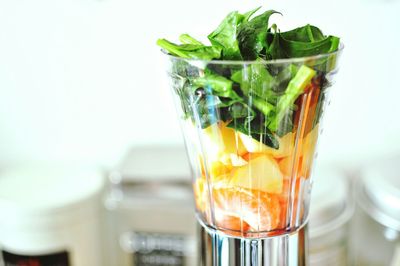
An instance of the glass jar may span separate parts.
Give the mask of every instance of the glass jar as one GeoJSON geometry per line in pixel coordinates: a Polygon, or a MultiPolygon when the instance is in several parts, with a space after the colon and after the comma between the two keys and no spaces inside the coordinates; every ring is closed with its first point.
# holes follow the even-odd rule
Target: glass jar
{"type": "Polygon", "coordinates": [[[196,229],[192,199],[192,191],[190,183],[190,173],[185,152],[183,147],[136,147],[130,151],[119,166],[109,176],[111,186],[105,204],[108,211],[108,225],[109,229],[108,242],[110,252],[108,265],[129,266],[134,265],[147,266],[170,265],[178,266],[187,265],[195,265],[195,259],[196,243],[195,239],[196,229]]]}
{"type": "Polygon", "coordinates": [[[400,179],[398,175],[399,170],[400,156],[389,158],[370,164],[364,168],[360,175],[355,188],[356,192],[357,208],[353,226],[353,260],[355,265],[366,266],[382,266],[386,265],[395,266],[400,265],[400,179]]]}
{"type": "Polygon", "coordinates": [[[354,208],[352,197],[350,195],[351,190],[347,179],[344,174],[332,168],[323,167],[317,168],[315,174],[315,179],[311,199],[309,228],[310,246],[310,266],[337,266],[348,265],[348,240],[350,220],[352,216],[354,208]]]}

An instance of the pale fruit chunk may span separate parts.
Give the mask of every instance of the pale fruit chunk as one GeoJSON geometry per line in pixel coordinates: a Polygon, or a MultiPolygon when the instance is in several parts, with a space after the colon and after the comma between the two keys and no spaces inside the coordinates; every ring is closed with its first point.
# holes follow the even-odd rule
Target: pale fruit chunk
{"type": "Polygon", "coordinates": [[[218,150],[222,155],[222,153],[229,154],[229,153],[241,155],[246,153],[246,149],[241,140],[237,134],[234,129],[228,127],[223,123],[217,123],[212,125],[211,125],[203,130],[205,137],[214,145],[214,149],[218,150]]]}
{"type": "Polygon", "coordinates": [[[280,170],[278,165],[273,158],[267,155],[263,155],[250,160],[248,164],[238,168],[234,170],[230,185],[245,188],[263,191],[269,193],[281,193],[283,185],[283,176],[280,170]]]}
{"type": "Polygon", "coordinates": [[[228,154],[224,154],[220,157],[220,161],[226,165],[229,165],[235,167],[239,166],[243,166],[243,165],[247,164],[247,161],[242,158],[242,157],[237,155],[237,154],[230,153],[228,154]]]}
{"type": "MultiPolygon", "coordinates": [[[[318,136],[318,127],[316,127],[311,131],[309,132],[303,140],[301,150],[299,154],[297,155],[299,159],[297,163],[298,165],[297,171],[297,175],[306,178],[310,177],[310,172],[315,152],[316,144],[318,136]]],[[[289,177],[293,175],[292,170],[294,162],[294,156],[288,156],[279,161],[279,165],[282,172],[285,176],[289,177]]]]}
{"type": "Polygon", "coordinates": [[[193,185],[193,188],[195,197],[195,201],[197,208],[200,212],[204,212],[206,211],[208,207],[207,201],[207,197],[206,184],[207,186],[205,179],[201,178],[197,178],[193,185]]]}
{"type": "Polygon", "coordinates": [[[311,154],[311,156],[313,156],[315,150],[319,132],[318,131],[318,126],[317,126],[311,131],[310,131],[304,139],[304,143],[302,149],[302,155],[311,154]]]}
{"type": "Polygon", "coordinates": [[[288,178],[292,176],[293,158],[293,156],[288,156],[279,161],[279,166],[281,171],[284,176],[288,178]]]}
{"type": "Polygon", "coordinates": [[[287,133],[286,135],[279,139],[279,149],[275,149],[268,146],[243,133],[239,133],[239,136],[243,144],[248,152],[253,153],[264,153],[269,154],[276,158],[280,158],[285,157],[291,154],[293,148],[294,138],[294,133],[287,133]]]}
{"type": "Polygon", "coordinates": [[[310,176],[313,162],[315,154],[317,141],[319,132],[318,131],[318,126],[316,126],[313,130],[309,132],[305,139],[303,146],[302,153],[302,165],[301,172],[302,176],[306,177],[307,178],[310,176]]]}
{"type": "Polygon", "coordinates": [[[233,168],[229,165],[221,163],[220,161],[210,162],[210,176],[212,181],[216,181],[219,180],[225,176],[229,174],[232,169],[233,168]]]}

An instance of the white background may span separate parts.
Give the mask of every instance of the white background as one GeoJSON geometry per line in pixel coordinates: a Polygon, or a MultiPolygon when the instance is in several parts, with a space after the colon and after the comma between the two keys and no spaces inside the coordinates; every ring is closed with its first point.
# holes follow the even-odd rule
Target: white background
{"type": "Polygon", "coordinates": [[[348,165],[386,153],[400,152],[400,47],[400,0],[348,0],[326,1],[317,0],[269,1],[204,0],[200,1],[156,0],[141,1],[105,0],[100,1],[88,0],[31,0],[0,0],[0,165],[18,162],[66,160],[88,162],[109,166],[115,163],[130,146],[146,143],[181,143],[181,135],[165,78],[159,49],[155,44],[157,38],[164,37],[174,40],[181,33],[187,32],[197,37],[205,36],[214,29],[228,12],[233,10],[246,11],[260,5],[267,9],[273,8],[283,13],[285,17],[276,19],[284,29],[309,23],[319,26],[326,33],[340,36],[346,46],[336,84],[331,93],[332,103],[324,123],[325,129],[319,152],[322,160],[348,165]]]}

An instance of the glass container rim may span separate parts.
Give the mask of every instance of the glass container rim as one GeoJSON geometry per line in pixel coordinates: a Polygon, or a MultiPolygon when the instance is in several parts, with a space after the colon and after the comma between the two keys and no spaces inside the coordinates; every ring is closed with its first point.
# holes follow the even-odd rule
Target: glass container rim
{"type": "Polygon", "coordinates": [[[340,55],[344,49],[345,45],[341,41],[337,50],[331,52],[319,54],[317,55],[300,57],[286,58],[259,61],[257,60],[214,60],[216,59],[208,60],[201,59],[185,58],[169,54],[165,50],[161,49],[161,51],[164,55],[173,60],[180,60],[189,62],[194,63],[198,63],[218,65],[252,65],[256,64],[269,65],[285,64],[292,63],[298,63],[325,58],[334,55],[340,55]]]}

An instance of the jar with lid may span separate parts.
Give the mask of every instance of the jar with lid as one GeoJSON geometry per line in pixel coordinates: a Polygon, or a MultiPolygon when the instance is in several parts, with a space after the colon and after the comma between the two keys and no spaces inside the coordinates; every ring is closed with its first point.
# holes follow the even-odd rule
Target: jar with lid
{"type": "Polygon", "coordinates": [[[49,165],[21,165],[4,168],[0,172],[0,265],[9,265],[74,266],[103,265],[101,241],[101,197],[104,186],[104,179],[102,173],[96,169],[81,166],[60,164],[53,164],[49,165]]]}
{"type": "Polygon", "coordinates": [[[110,188],[104,203],[108,213],[108,226],[109,230],[108,241],[109,258],[108,265],[128,266],[132,265],[143,266],[153,266],[168,265],[173,266],[196,265],[196,225],[192,204],[192,190],[190,180],[190,172],[184,148],[172,146],[154,146],[146,147],[136,147],[129,151],[122,161],[109,175],[110,188]]]}
{"type": "Polygon", "coordinates": [[[378,160],[363,167],[355,186],[357,207],[352,229],[353,233],[352,237],[353,241],[353,261],[354,265],[365,266],[396,266],[400,265],[400,179],[399,175],[400,169],[400,156],[378,160]]]}
{"type": "Polygon", "coordinates": [[[349,227],[354,208],[353,200],[350,194],[350,188],[349,181],[343,173],[331,167],[318,167],[314,173],[315,180],[313,184],[313,190],[311,196],[309,232],[309,252],[310,250],[309,259],[311,266],[341,266],[348,265],[349,259],[348,253],[349,243],[349,227]]]}

